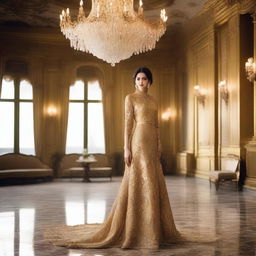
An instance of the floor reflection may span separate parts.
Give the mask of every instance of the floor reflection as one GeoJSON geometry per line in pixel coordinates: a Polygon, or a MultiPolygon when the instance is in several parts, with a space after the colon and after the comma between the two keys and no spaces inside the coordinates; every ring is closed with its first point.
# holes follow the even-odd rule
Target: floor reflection
{"type": "Polygon", "coordinates": [[[85,218],[84,201],[82,200],[80,201],[66,201],[65,204],[66,222],[67,225],[72,225],[85,224],[85,218]]]}
{"type": "Polygon", "coordinates": [[[35,216],[35,209],[22,208],[17,212],[0,212],[0,256],[11,256],[15,255],[16,248],[18,248],[18,256],[34,256],[34,238],[35,216]],[[15,239],[15,233],[18,234],[19,239],[15,239]]]}
{"type": "Polygon", "coordinates": [[[20,209],[19,212],[19,222],[20,220],[19,231],[20,236],[19,243],[19,256],[34,256],[34,235],[35,215],[35,209],[20,209]]]}
{"type": "Polygon", "coordinates": [[[88,224],[97,223],[103,223],[105,218],[106,210],[106,201],[104,200],[88,200],[87,203],[87,222],[88,224]]]}
{"type": "Polygon", "coordinates": [[[82,256],[82,254],[70,251],[68,255],[69,256],[82,256]]]}
{"type": "Polygon", "coordinates": [[[75,250],[71,249],[69,252],[68,256],[111,256],[117,256],[124,255],[119,253],[117,255],[116,252],[110,249],[104,249],[104,252],[102,252],[102,249],[82,249],[84,250],[79,249],[75,250]],[[111,250],[110,251],[110,252],[107,251],[111,250]]]}
{"type": "Polygon", "coordinates": [[[106,209],[106,201],[104,200],[89,200],[85,203],[83,199],[79,200],[75,200],[67,199],[65,202],[65,206],[66,224],[69,225],[76,225],[83,224],[88,223],[86,224],[99,223],[103,223],[105,219],[106,209]],[[85,214],[86,211],[86,216],[85,214]]]}
{"type": "Polygon", "coordinates": [[[15,221],[15,213],[13,212],[0,212],[0,255],[4,255],[13,256],[14,254],[14,247],[15,221]]]}

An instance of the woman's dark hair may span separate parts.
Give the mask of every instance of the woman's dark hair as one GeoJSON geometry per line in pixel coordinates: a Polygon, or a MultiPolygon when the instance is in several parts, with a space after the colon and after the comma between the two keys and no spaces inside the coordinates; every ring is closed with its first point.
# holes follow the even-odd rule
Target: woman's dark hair
{"type": "Polygon", "coordinates": [[[152,72],[146,67],[140,67],[140,68],[136,70],[136,73],[135,71],[133,78],[135,83],[135,80],[138,73],[144,73],[149,81],[151,85],[153,82],[152,72]]]}

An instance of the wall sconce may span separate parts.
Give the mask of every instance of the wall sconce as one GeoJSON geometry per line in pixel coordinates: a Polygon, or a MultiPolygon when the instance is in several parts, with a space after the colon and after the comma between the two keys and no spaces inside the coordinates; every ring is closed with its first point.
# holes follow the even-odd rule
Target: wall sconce
{"type": "Polygon", "coordinates": [[[171,109],[172,108],[167,108],[163,113],[162,111],[161,118],[161,119],[165,121],[169,121],[171,118],[175,118],[176,116],[176,111],[171,109]]]}
{"type": "Polygon", "coordinates": [[[49,105],[46,110],[47,115],[51,117],[53,117],[57,115],[58,113],[57,108],[53,105],[49,105]]]}
{"type": "Polygon", "coordinates": [[[246,76],[249,81],[252,82],[256,81],[256,70],[254,61],[253,57],[249,57],[251,58],[248,58],[248,60],[245,64],[245,66],[246,76]]]}
{"type": "Polygon", "coordinates": [[[222,99],[224,100],[226,104],[228,104],[229,94],[229,92],[226,84],[226,80],[223,80],[219,82],[219,88],[221,100],[222,99]]]}
{"type": "Polygon", "coordinates": [[[196,99],[197,97],[198,102],[204,106],[205,102],[205,100],[206,94],[204,89],[201,89],[200,85],[195,85],[194,87],[195,93],[196,99]]]}

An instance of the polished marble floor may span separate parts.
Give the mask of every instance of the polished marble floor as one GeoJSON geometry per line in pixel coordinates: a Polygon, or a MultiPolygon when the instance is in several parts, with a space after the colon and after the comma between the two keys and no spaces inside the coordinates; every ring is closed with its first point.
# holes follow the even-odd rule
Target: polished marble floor
{"type": "Polygon", "coordinates": [[[196,234],[207,237],[217,237],[217,240],[209,243],[201,242],[191,242],[183,244],[177,244],[157,250],[124,250],[116,248],[108,249],[92,249],[74,250],[54,246],[46,242],[43,238],[43,231],[49,226],[63,224],[73,225],[87,223],[103,222],[109,212],[120,185],[121,178],[114,178],[112,182],[101,180],[95,180],[90,183],[84,183],[79,179],[67,179],[44,183],[4,186],[0,186],[0,256],[93,256],[156,256],[186,256],[199,256],[203,255],[210,256],[256,256],[256,191],[247,189],[238,193],[233,186],[228,185],[222,186],[217,193],[214,188],[210,188],[207,180],[174,176],[167,176],[166,181],[176,225],[179,230],[196,234]]]}

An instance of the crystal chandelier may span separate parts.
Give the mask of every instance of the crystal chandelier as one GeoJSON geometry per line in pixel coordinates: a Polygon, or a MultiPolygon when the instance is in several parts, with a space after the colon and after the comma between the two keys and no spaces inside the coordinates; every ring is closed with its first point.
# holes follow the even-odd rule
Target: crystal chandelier
{"type": "Polygon", "coordinates": [[[160,13],[160,20],[154,23],[145,20],[143,13],[142,0],[140,0],[138,11],[136,12],[133,5],[133,0],[92,0],[92,7],[88,16],[86,18],[83,8],[83,0],[81,0],[77,20],[72,21],[71,18],[69,8],[65,11],[63,10],[60,16],[60,25],[62,33],[70,40],[70,45],[76,50],[87,52],[109,63],[113,66],[122,60],[130,58],[133,54],[137,54],[151,50],[155,48],[156,43],[165,32],[167,17],[164,8],[160,13]]]}

